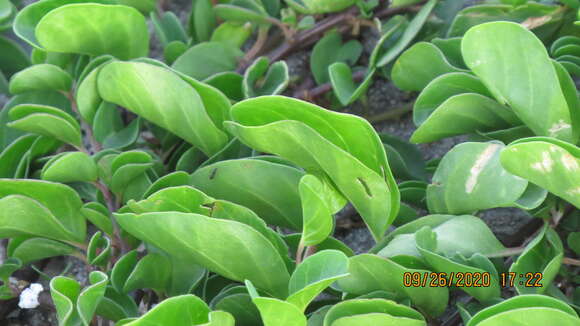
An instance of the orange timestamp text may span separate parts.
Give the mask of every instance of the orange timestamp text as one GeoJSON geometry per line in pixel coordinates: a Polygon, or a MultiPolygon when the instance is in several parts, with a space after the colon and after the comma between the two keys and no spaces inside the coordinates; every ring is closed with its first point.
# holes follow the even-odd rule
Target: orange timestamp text
{"type": "Polygon", "coordinates": [[[403,285],[406,287],[449,287],[453,286],[458,287],[490,287],[492,282],[496,282],[503,287],[512,287],[516,285],[527,287],[542,287],[543,274],[538,272],[534,273],[500,273],[498,280],[487,272],[453,272],[449,273],[439,272],[405,272],[403,275],[403,285]]]}

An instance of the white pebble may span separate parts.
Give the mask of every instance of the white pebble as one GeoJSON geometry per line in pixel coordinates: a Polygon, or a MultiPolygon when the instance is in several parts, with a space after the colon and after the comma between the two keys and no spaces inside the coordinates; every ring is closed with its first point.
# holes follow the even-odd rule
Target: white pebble
{"type": "Polygon", "coordinates": [[[21,292],[20,296],[19,307],[23,309],[32,309],[36,308],[40,305],[38,299],[39,295],[44,289],[42,285],[37,283],[32,283],[30,287],[21,292]]]}

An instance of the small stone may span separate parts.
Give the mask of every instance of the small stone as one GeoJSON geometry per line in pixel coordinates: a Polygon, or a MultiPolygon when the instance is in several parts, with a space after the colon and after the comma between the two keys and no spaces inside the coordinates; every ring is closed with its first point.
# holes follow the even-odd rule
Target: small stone
{"type": "Polygon", "coordinates": [[[32,283],[30,287],[21,292],[20,296],[20,300],[18,306],[23,309],[32,309],[37,308],[40,304],[38,300],[39,295],[44,289],[42,285],[37,283],[32,283]]]}

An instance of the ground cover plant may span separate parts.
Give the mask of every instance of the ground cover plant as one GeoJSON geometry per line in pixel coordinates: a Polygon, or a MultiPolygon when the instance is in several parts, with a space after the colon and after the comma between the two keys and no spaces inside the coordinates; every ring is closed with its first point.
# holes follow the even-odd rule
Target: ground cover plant
{"type": "Polygon", "coordinates": [[[515,325],[580,325],[580,103],[576,86],[580,71],[580,28],[577,23],[580,1],[340,0],[137,0],[66,0],[0,1],[0,99],[5,103],[0,111],[0,325],[260,326],[451,325],[486,326],[515,325]],[[519,226],[506,236],[498,226],[502,219],[519,226]],[[352,240],[356,234],[364,234],[365,246],[352,240]]]}

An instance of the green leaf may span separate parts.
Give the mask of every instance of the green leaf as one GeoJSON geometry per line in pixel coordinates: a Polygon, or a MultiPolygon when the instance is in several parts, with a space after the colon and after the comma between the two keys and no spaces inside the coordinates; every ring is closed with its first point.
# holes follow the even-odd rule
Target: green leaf
{"type": "Polygon", "coordinates": [[[112,222],[110,217],[110,213],[106,207],[99,203],[95,202],[86,203],[81,209],[81,212],[84,217],[98,228],[110,236],[114,236],[114,230],[112,222]]]}
{"type": "Polygon", "coordinates": [[[60,276],[53,278],[50,283],[51,295],[56,308],[59,325],[70,326],[81,324],[87,326],[91,324],[95,311],[105,292],[108,279],[106,273],[98,272],[92,272],[89,276],[90,286],[81,291],[81,287],[75,280],[60,276]]]}
{"type": "MultiPolygon", "coordinates": [[[[234,316],[237,324],[242,325],[260,325],[261,323],[260,314],[256,306],[253,302],[249,294],[245,293],[236,293],[224,297],[218,300],[212,308],[226,311],[234,316]]],[[[246,292],[247,292],[244,287],[241,288],[246,292]]]]}
{"type": "Polygon", "coordinates": [[[299,308],[288,302],[273,298],[263,297],[259,296],[251,281],[246,280],[245,283],[253,302],[257,307],[260,312],[264,326],[274,326],[278,325],[297,326],[306,326],[307,321],[306,318],[299,308]]]}
{"type": "Polygon", "coordinates": [[[188,48],[187,44],[181,41],[172,41],[167,44],[164,48],[164,53],[163,51],[165,62],[170,65],[174,63],[177,58],[184,54],[187,50],[188,48]]]}
{"type": "Polygon", "coordinates": [[[37,49],[42,49],[35,35],[35,30],[42,17],[51,11],[62,6],[75,3],[85,3],[89,2],[106,4],[114,2],[110,0],[45,0],[33,3],[27,6],[20,11],[16,17],[14,23],[14,31],[16,35],[37,49]]]}
{"type": "Polygon", "coordinates": [[[430,212],[437,213],[460,214],[491,208],[512,206],[532,209],[540,205],[546,197],[547,192],[531,185],[527,181],[509,173],[502,166],[500,162],[500,155],[505,145],[496,142],[484,143],[466,142],[456,146],[443,157],[433,177],[432,182],[427,189],[427,201],[430,212]]]}
{"type": "Polygon", "coordinates": [[[210,42],[221,42],[227,45],[232,46],[237,48],[241,48],[252,33],[252,25],[247,23],[246,24],[242,24],[231,22],[225,22],[221,24],[212,32],[210,42]]]}
{"type": "Polygon", "coordinates": [[[0,36],[0,71],[4,74],[6,78],[10,78],[14,74],[26,68],[31,64],[28,55],[22,48],[19,44],[12,40],[4,37],[0,36]]]}
{"type": "Polygon", "coordinates": [[[118,104],[172,132],[199,148],[207,155],[213,155],[227,144],[227,137],[211,120],[198,93],[186,82],[177,75],[166,69],[148,64],[135,62],[114,62],[104,66],[98,75],[98,84],[99,94],[107,101],[118,104]],[[122,87],[131,84],[130,88],[122,87]]]}
{"type": "Polygon", "coordinates": [[[243,142],[256,150],[272,153],[287,159],[303,167],[309,172],[319,173],[324,172],[335,185],[340,192],[353,203],[369,227],[375,239],[380,238],[396,216],[398,211],[399,193],[388,165],[383,147],[376,133],[367,121],[355,116],[328,111],[309,103],[283,97],[270,96],[247,100],[236,104],[232,109],[233,122],[225,121],[227,128],[243,142]]]}
{"type": "Polygon", "coordinates": [[[96,314],[112,321],[118,321],[122,319],[138,316],[138,308],[133,298],[127,295],[119,293],[109,285],[106,289],[105,294],[96,310],[96,314]]]}
{"type": "Polygon", "coordinates": [[[247,207],[253,210],[267,223],[286,227],[296,230],[300,230],[302,226],[302,217],[298,185],[304,173],[297,169],[283,165],[254,159],[242,159],[236,160],[223,161],[198,169],[191,177],[192,185],[213,197],[230,201],[247,207]]]}
{"type": "Polygon", "coordinates": [[[208,316],[210,311],[206,303],[199,298],[193,295],[183,295],[164,300],[140,318],[123,324],[125,326],[138,326],[161,325],[188,326],[193,325],[197,325],[209,322],[208,316]]]}
{"type": "Polygon", "coordinates": [[[341,104],[345,106],[350,104],[359,98],[368,88],[374,75],[375,71],[374,69],[366,72],[366,74],[361,84],[357,86],[354,82],[351,68],[346,64],[342,62],[333,63],[329,68],[329,76],[335,93],[341,104]]]}
{"type": "Polygon", "coordinates": [[[423,326],[427,325],[423,316],[418,312],[406,306],[390,300],[378,299],[356,299],[341,302],[332,307],[327,313],[324,319],[324,326],[345,326],[368,325],[389,325],[412,326],[423,326]]]}
{"type": "Polygon", "coordinates": [[[580,255],[580,232],[572,232],[567,236],[567,241],[568,247],[578,255],[580,255]]]}
{"type": "Polygon", "coordinates": [[[43,105],[25,104],[14,106],[10,111],[9,114],[12,121],[7,125],[10,127],[46,136],[55,138],[63,142],[71,144],[79,148],[82,143],[79,123],[71,116],[67,113],[57,108],[43,105]]]}
{"type": "Polygon", "coordinates": [[[580,176],[578,172],[580,169],[580,151],[577,146],[551,138],[543,137],[532,137],[522,139],[511,144],[504,149],[501,153],[501,164],[507,171],[525,179],[565,199],[580,209],[580,176]]]}
{"type": "Polygon", "coordinates": [[[59,240],[78,242],[83,242],[86,234],[86,222],[79,212],[82,203],[77,193],[70,187],[57,183],[35,180],[0,179],[0,238],[12,237],[22,235],[34,235],[59,240]]]}
{"type": "Polygon", "coordinates": [[[77,254],[78,252],[76,248],[58,241],[42,238],[30,238],[22,241],[18,241],[18,243],[13,243],[17,239],[13,239],[10,243],[9,248],[9,256],[18,259],[25,265],[32,262],[51,257],[73,255],[77,254]]]}
{"type": "Polygon", "coordinates": [[[84,152],[66,152],[55,156],[45,164],[41,172],[41,178],[45,180],[65,183],[82,181],[91,182],[97,180],[97,166],[93,159],[84,152]]]}
{"type": "Polygon", "coordinates": [[[422,28],[430,14],[433,9],[437,3],[437,0],[429,0],[421,9],[412,20],[407,27],[405,31],[394,45],[387,51],[383,54],[376,64],[378,68],[386,65],[395,59],[409,44],[417,35],[422,28]]]}
{"type": "Polygon", "coordinates": [[[460,72],[465,72],[467,71],[451,65],[443,52],[436,45],[426,42],[420,42],[415,44],[401,55],[394,64],[391,74],[391,77],[395,85],[402,90],[413,91],[420,91],[439,76],[449,73],[460,72]],[[422,64],[429,61],[428,65],[422,64]]]}
{"type": "MultiPolygon", "coordinates": [[[[208,41],[212,35],[212,33],[216,28],[217,23],[211,0],[194,0],[192,3],[192,10],[189,19],[190,33],[197,42],[203,42],[208,41]]],[[[223,24],[217,28],[218,30],[223,24]]]]}
{"type": "Polygon", "coordinates": [[[109,54],[123,60],[147,56],[149,49],[149,37],[145,18],[136,10],[130,7],[98,4],[92,3],[79,3],[66,5],[50,11],[44,15],[35,28],[35,34],[39,44],[47,50],[53,52],[77,53],[95,56],[109,54]]]}
{"type": "Polygon", "coordinates": [[[375,247],[371,252],[378,252],[378,256],[389,257],[395,257],[399,255],[407,255],[420,257],[415,239],[415,233],[426,226],[430,227],[437,236],[437,252],[445,256],[450,257],[459,254],[466,257],[470,257],[477,253],[484,255],[505,251],[505,247],[500,243],[486,224],[479,218],[469,215],[453,216],[455,215],[429,215],[413,221],[398,228],[386,237],[380,246],[375,247]]]}
{"type": "Polygon", "coordinates": [[[427,180],[427,175],[426,168],[422,153],[420,151],[417,146],[395,136],[385,133],[380,133],[379,135],[387,153],[390,165],[396,178],[403,179],[427,180]]]}
{"type": "Polygon", "coordinates": [[[10,286],[10,276],[16,271],[22,267],[22,263],[19,259],[15,258],[7,258],[0,266],[0,281],[2,281],[2,285],[0,285],[0,300],[8,300],[13,298],[17,296],[13,291],[10,286]]]}
{"type": "Polygon", "coordinates": [[[562,241],[556,232],[545,224],[541,231],[526,247],[524,251],[511,266],[509,271],[512,272],[521,279],[533,279],[539,281],[531,287],[524,283],[514,282],[514,286],[519,294],[543,294],[552,283],[559,272],[564,254],[562,241]],[[528,278],[526,273],[533,273],[533,277],[528,278]],[[536,277],[535,273],[541,273],[540,280],[536,277]]]}
{"type": "Polygon", "coordinates": [[[309,304],[323,291],[334,282],[348,275],[348,268],[349,260],[347,256],[340,251],[334,250],[323,250],[307,258],[297,266],[290,279],[289,286],[289,295],[286,301],[294,305],[301,311],[305,311],[309,304]]]}
{"type": "Polygon", "coordinates": [[[224,73],[219,73],[205,79],[204,82],[218,89],[230,99],[234,101],[240,101],[244,99],[243,91],[242,90],[243,76],[234,72],[222,72],[224,73]]]}
{"type": "Polygon", "coordinates": [[[96,141],[102,143],[110,136],[118,132],[124,127],[124,126],[120,112],[114,104],[106,102],[101,102],[95,114],[93,124],[93,134],[96,141]]]}
{"type": "Polygon", "coordinates": [[[301,243],[305,246],[314,246],[324,241],[332,234],[334,227],[334,219],[333,214],[340,210],[345,204],[345,199],[330,185],[313,175],[306,175],[300,179],[299,190],[302,207],[303,225],[301,243]]]}
{"type": "Polygon", "coordinates": [[[260,24],[270,24],[269,16],[263,6],[257,2],[252,0],[233,0],[226,4],[219,4],[213,7],[215,14],[226,21],[238,22],[239,23],[252,22],[260,24]]]}
{"type": "Polygon", "coordinates": [[[156,9],[156,4],[158,0],[117,0],[120,4],[136,8],[137,9],[144,14],[148,13],[156,9]]]}
{"type": "Polygon", "coordinates": [[[310,68],[317,84],[323,84],[329,82],[330,80],[328,69],[333,63],[340,62],[347,62],[351,65],[354,65],[358,60],[362,52],[362,46],[359,41],[354,40],[348,41],[343,44],[341,34],[332,30],[317,42],[312,51],[310,59],[310,68]]]}
{"type": "Polygon", "coordinates": [[[393,260],[369,254],[363,254],[350,258],[349,272],[350,276],[340,279],[338,283],[341,289],[346,292],[359,295],[369,293],[373,291],[382,290],[396,294],[398,298],[409,298],[413,304],[429,315],[434,316],[438,316],[443,313],[447,305],[449,293],[447,288],[443,287],[404,287],[404,273],[419,273],[423,275],[431,272],[427,270],[407,267],[393,260]],[[388,274],[390,277],[383,277],[388,274]]]}
{"type": "Polygon", "coordinates": [[[557,299],[548,296],[538,295],[519,295],[487,308],[480,311],[471,318],[466,326],[484,326],[515,325],[519,324],[533,326],[540,326],[552,323],[559,325],[568,326],[577,325],[580,321],[576,312],[569,306],[565,303],[557,299]]]}
{"type": "Polygon", "coordinates": [[[72,83],[72,78],[68,73],[57,66],[49,64],[38,64],[23,70],[13,75],[10,81],[10,92],[13,94],[18,94],[31,91],[41,90],[50,90],[67,92],[71,89],[72,83]]]}
{"type": "Polygon", "coordinates": [[[462,51],[466,63],[481,80],[500,103],[510,105],[518,117],[532,130],[538,135],[549,136],[575,143],[580,135],[580,131],[577,126],[572,126],[571,110],[576,108],[569,107],[561,89],[557,73],[542,42],[536,36],[521,25],[509,22],[494,22],[476,26],[468,31],[462,41],[462,51]],[[506,46],[496,47],[495,44],[505,44],[506,46]]]}
{"type": "Polygon", "coordinates": [[[497,271],[491,261],[483,255],[477,253],[468,258],[459,254],[451,257],[446,257],[436,252],[438,243],[436,234],[429,227],[425,227],[415,233],[415,240],[419,251],[428,264],[437,272],[444,276],[450,283],[469,294],[481,302],[485,302],[492,299],[500,297],[500,283],[497,271]],[[481,284],[484,286],[464,286],[459,286],[456,277],[453,283],[453,274],[474,275],[479,275],[482,277],[481,284]],[[487,280],[482,275],[490,275],[487,280]]]}
{"type": "Polygon", "coordinates": [[[239,281],[248,279],[254,281],[258,287],[278,296],[285,296],[287,292],[286,285],[290,277],[282,258],[271,242],[250,226],[234,221],[211,218],[198,214],[174,212],[162,212],[158,213],[147,213],[139,215],[131,214],[114,214],[122,228],[137,238],[152,244],[184,262],[197,263],[212,271],[231,279],[239,281]],[[216,242],[215,239],[228,239],[228,242],[216,242]]]}
{"type": "Polygon", "coordinates": [[[356,0],[286,0],[286,3],[291,7],[301,13],[308,14],[321,14],[335,12],[340,11],[349,7],[355,4],[356,0]]]}
{"type": "Polygon", "coordinates": [[[268,57],[260,57],[245,71],[242,88],[246,98],[268,95],[276,95],[282,93],[287,87],[289,82],[288,67],[285,61],[274,62],[271,66],[268,57]]]}
{"type": "Polygon", "coordinates": [[[185,43],[189,40],[184,29],[178,17],[174,13],[170,11],[165,11],[160,18],[157,12],[152,12],[150,16],[158,38],[162,46],[165,47],[170,43],[175,41],[179,41],[185,43]]]}
{"type": "Polygon", "coordinates": [[[182,55],[172,64],[172,68],[189,76],[199,80],[205,79],[219,73],[236,70],[238,60],[243,54],[240,49],[227,45],[221,42],[203,42],[192,47],[182,55]]]}
{"type": "Polygon", "coordinates": [[[111,249],[111,243],[110,239],[102,235],[101,231],[97,231],[91,238],[88,245],[87,254],[87,259],[89,264],[102,267],[108,264],[112,254],[111,249]]]}
{"type": "Polygon", "coordinates": [[[169,286],[173,270],[171,262],[168,258],[161,254],[151,253],[139,260],[137,258],[138,252],[134,250],[125,255],[116,263],[111,275],[111,281],[114,287],[121,293],[127,293],[139,289],[152,289],[159,293],[163,293],[169,286]]]}

